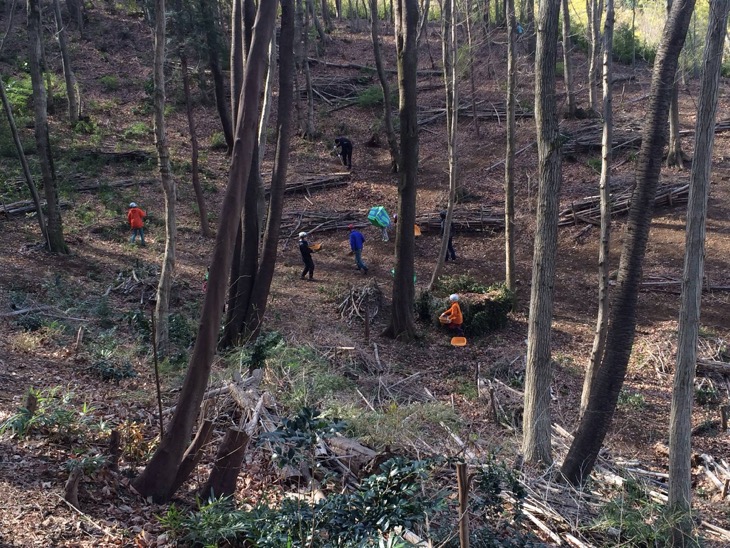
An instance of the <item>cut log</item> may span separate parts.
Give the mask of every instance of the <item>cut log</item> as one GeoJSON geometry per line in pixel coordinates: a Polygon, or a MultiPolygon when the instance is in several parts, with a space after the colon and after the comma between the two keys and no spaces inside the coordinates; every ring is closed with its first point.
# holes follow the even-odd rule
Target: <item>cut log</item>
{"type": "Polygon", "coordinates": [[[226,433],[219,447],[209,478],[201,489],[199,494],[202,500],[208,500],[212,497],[232,496],[235,492],[237,480],[250,437],[242,428],[229,428],[226,433]]]}
{"type": "Polygon", "coordinates": [[[77,509],[80,509],[78,498],[78,490],[80,481],[83,475],[83,468],[80,466],[75,466],[72,470],[67,481],[66,481],[64,489],[64,500],[77,509]]]}
{"type": "MultiPolygon", "coordinates": [[[[333,174],[323,175],[315,175],[304,177],[297,181],[290,183],[285,186],[285,194],[301,192],[310,192],[314,190],[344,186],[349,183],[351,176],[350,172],[338,172],[333,174]]],[[[270,185],[265,188],[265,195],[268,197],[270,193],[270,185]]]]}
{"type": "Polygon", "coordinates": [[[326,440],[326,445],[354,475],[359,476],[360,471],[364,467],[376,457],[377,452],[363,445],[357,441],[343,436],[334,436],[326,440]]]}
{"type": "Polygon", "coordinates": [[[730,375],[730,363],[723,362],[711,360],[697,360],[697,370],[698,374],[702,373],[703,374],[710,372],[711,373],[718,373],[724,375],[730,375]]]}
{"type": "Polygon", "coordinates": [[[109,469],[113,471],[118,471],[118,465],[119,459],[121,455],[121,438],[119,430],[115,429],[111,431],[108,448],[109,456],[109,469]]]}

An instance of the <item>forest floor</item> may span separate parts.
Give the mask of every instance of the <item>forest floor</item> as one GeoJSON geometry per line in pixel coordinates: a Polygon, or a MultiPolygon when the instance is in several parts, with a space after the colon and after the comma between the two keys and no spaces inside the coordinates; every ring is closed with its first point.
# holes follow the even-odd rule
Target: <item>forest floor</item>
{"type": "MultiPolygon", "coordinates": [[[[140,500],[128,485],[155,442],[157,418],[151,349],[139,335],[149,316],[164,245],[164,206],[155,166],[151,118],[144,86],[152,70],[150,30],[142,20],[94,9],[83,41],[72,33],[73,55],[87,113],[96,125],[91,136],[70,132],[63,122],[62,105],[51,119],[69,256],[48,255],[42,249],[34,217],[1,218],[0,249],[0,423],[23,406],[29,388],[43,390],[50,410],[71,409],[41,434],[19,439],[0,434],[0,546],[108,546],[165,544],[159,517],[167,508],[140,500]],[[80,486],[80,513],[62,500],[69,462],[103,451],[103,434],[111,425],[125,433],[121,475],[91,471],[80,486]],[[146,248],[129,244],[125,210],[133,200],[149,213],[146,248]],[[145,163],[104,162],[93,151],[144,150],[150,157],[145,163]],[[138,376],[108,383],[99,374],[108,365],[129,364],[138,376]],[[76,192],[80,180],[109,183],[134,178],[135,186],[76,192]]],[[[333,373],[357,368],[359,354],[372,361],[376,350],[383,370],[348,372],[361,392],[308,394],[295,401],[364,413],[372,402],[382,411],[395,404],[407,411],[392,428],[372,428],[361,438],[376,449],[423,456],[429,446],[448,456],[462,452],[436,420],[429,420],[422,401],[377,396],[381,382],[393,384],[416,373],[415,391],[429,390],[454,429],[478,455],[494,454],[511,463],[520,451],[521,434],[497,426],[475,384],[477,367],[484,377],[497,376],[518,388],[524,373],[537,174],[534,121],[527,117],[518,119],[516,175],[517,305],[505,329],[470,340],[465,348],[453,348],[446,333],[420,323],[418,341],[406,345],[379,336],[388,319],[395,241],[381,242],[379,229],[366,228],[363,258],[370,268],[367,278],[357,271],[346,246],[347,229],[311,235],[324,249],[316,255],[315,282],[299,281],[301,263],[294,232],[315,228],[303,225],[282,239],[265,327],[283,335],[287,345],[331,357],[332,349],[355,348],[327,361],[333,373]],[[349,287],[375,280],[386,297],[365,342],[362,322],[341,320],[337,307],[349,287]]],[[[626,381],[606,444],[606,454],[659,474],[666,474],[669,413],[676,346],[679,284],[644,286],[639,297],[637,334],[626,381]]],[[[342,171],[331,151],[333,137],[346,134],[354,143],[353,167],[346,186],[287,196],[285,212],[364,212],[376,204],[396,212],[397,188],[386,147],[366,145],[375,134],[383,144],[380,106],[334,109],[338,103],[316,102],[317,140],[293,139],[289,168],[290,180],[342,171]]],[[[570,432],[576,425],[584,370],[590,354],[596,312],[598,227],[581,224],[560,228],[553,331],[552,420],[570,432]]],[[[199,235],[197,210],[189,178],[189,134],[176,73],[170,83],[168,133],[179,194],[177,260],[173,299],[175,355],[163,363],[163,407],[174,405],[203,297],[201,286],[214,242],[199,235]]],[[[501,116],[478,122],[465,115],[459,119],[459,183],[475,201],[459,208],[483,207],[500,216],[503,206],[503,160],[506,127],[501,116]]],[[[728,288],[730,244],[730,135],[720,132],[716,138],[705,256],[708,286],[728,288]]],[[[644,265],[644,280],[681,281],[684,249],[685,206],[681,205],[656,210],[644,265]]],[[[436,213],[447,205],[448,171],[444,118],[422,126],[420,134],[418,214],[436,213]]],[[[456,262],[445,264],[444,274],[470,276],[486,285],[501,282],[505,274],[503,233],[455,233],[456,262]]],[[[208,87],[195,89],[197,128],[203,147],[201,176],[214,227],[228,176],[225,152],[212,146],[219,126],[208,87]]],[[[648,99],[650,67],[616,65],[615,128],[639,134],[648,99]]],[[[694,405],[692,426],[708,425],[693,437],[693,451],[725,459],[730,453],[730,437],[717,428],[720,400],[727,400],[726,386],[708,379],[697,389],[707,403],[694,405]]],[[[505,99],[504,35],[496,34],[476,55],[475,78],[480,107],[498,112],[505,99]]],[[[598,193],[600,150],[564,157],[561,206],[598,193]]],[[[365,22],[338,25],[321,59],[331,63],[372,65],[372,47],[365,22]]],[[[705,353],[723,346],[730,335],[730,292],[722,288],[703,293],[702,342],[705,353]]],[[[701,518],[728,529],[730,508],[699,468],[695,469],[695,505],[701,518]]],[[[258,448],[239,478],[240,500],[253,501],[275,481],[274,469],[258,448]]],[[[315,86],[349,81],[359,94],[378,83],[373,73],[315,63],[311,68],[315,86]]],[[[416,242],[417,290],[426,287],[436,260],[439,235],[426,231],[416,242]]],[[[698,83],[693,81],[680,89],[683,148],[691,156],[698,83]]],[[[612,175],[617,190],[631,187],[637,149],[617,150],[612,175]]],[[[435,76],[419,77],[419,107],[425,110],[444,106],[442,80],[435,76]]],[[[20,24],[10,34],[0,61],[3,74],[19,74],[13,60],[25,56],[20,24]]],[[[524,49],[519,63],[519,104],[531,111],[533,70],[524,49]]],[[[19,170],[11,158],[0,159],[6,174],[2,203],[22,198],[19,170]]],[[[420,66],[426,70],[439,67],[439,31],[433,25],[421,50],[420,66]]],[[[611,270],[617,269],[625,218],[615,217],[612,232],[611,270]]],[[[222,355],[215,367],[213,383],[225,378],[237,354],[222,355]]],[[[395,67],[392,29],[386,25],[384,42],[387,66],[395,67]]],[[[599,124],[594,120],[560,121],[566,134],[599,124]]],[[[687,181],[688,170],[662,169],[662,182],[687,181]]],[[[274,153],[273,132],[269,132],[263,175],[267,180],[274,153]]],[[[206,476],[207,458],[184,491],[191,494],[206,476]]],[[[586,57],[576,53],[577,83],[586,81],[586,57]]],[[[723,87],[719,112],[728,112],[730,98],[723,87]]],[[[466,77],[460,91],[463,102],[472,101],[466,77]]],[[[579,104],[586,107],[587,87],[578,84],[579,104]]],[[[560,463],[567,448],[556,443],[554,458],[560,463]]],[[[50,65],[61,66],[55,49],[48,48],[50,65]]],[[[724,544],[709,535],[707,546],[724,544]]],[[[559,77],[559,102],[565,98],[559,77]]]]}

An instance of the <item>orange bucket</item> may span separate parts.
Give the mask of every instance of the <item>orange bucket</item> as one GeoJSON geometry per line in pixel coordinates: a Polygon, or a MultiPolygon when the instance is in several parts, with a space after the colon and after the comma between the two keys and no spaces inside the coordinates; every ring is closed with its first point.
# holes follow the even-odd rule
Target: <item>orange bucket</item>
{"type": "Polygon", "coordinates": [[[462,347],[466,346],[467,342],[466,338],[457,336],[451,339],[451,345],[454,346],[458,347],[462,347]]]}

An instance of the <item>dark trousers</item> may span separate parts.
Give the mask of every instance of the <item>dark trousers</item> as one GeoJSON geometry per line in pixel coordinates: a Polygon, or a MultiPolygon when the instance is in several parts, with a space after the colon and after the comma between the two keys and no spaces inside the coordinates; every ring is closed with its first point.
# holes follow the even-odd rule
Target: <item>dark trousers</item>
{"type": "Polygon", "coordinates": [[[305,259],[304,262],[305,266],[303,271],[302,272],[301,277],[303,280],[308,272],[309,274],[309,278],[312,279],[313,278],[314,268],[314,263],[313,261],[310,257],[309,259],[305,259]]]}
{"type": "Polygon", "coordinates": [[[352,153],[352,148],[347,146],[342,146],[341,149],[341,154],[340,154],[343,165],[351,169],[352,153]]]}
{"type": "Polygon", "coordinates": [[[451,236],[449,238],[446,256],[444,261],[448,261],[450,258],[453,262],[454,261],[456,260],[456,256],[451,236]]]}

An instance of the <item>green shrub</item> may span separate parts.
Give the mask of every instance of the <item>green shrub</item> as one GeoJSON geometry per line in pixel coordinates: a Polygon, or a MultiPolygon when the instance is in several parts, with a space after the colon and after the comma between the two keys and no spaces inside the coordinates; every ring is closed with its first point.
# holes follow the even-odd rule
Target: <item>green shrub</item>
{"type": "Polygon", "coordinates": [[[382,87],[379,85],[372,85],[359,93],[356,99],[358,106],[366,108],[369,107],[373,107],[382,106],[383,102],[383,96],[382,87]]]}
{"type": "Polygon", "coordinates": [[[614,33],[613,54],[614,60],[628,64],[632,62],[635,47],[636,59],[641,59],[650,64],[654,62],[656,55],[656,45],[650,45],[645,41],[641,41],[636,38],[633,33],[630,25],[624,23],[616,26],[614,33]]]}
{"type": "Polygon", "coordinates": [[[137,140],[145,138],[151,134],[152,130],[148,124],[144,122],[134,122],[128,127],[124,130],[123,135],[124,140],[137,140]]]}
{"type": "Polygon", "coordinates": [[[710,382],[701,382],[695,389],[695,398],[698,405],[707,406],[719,404],[722,400],[722,396],[715,386],[710,382]]]}
{"type": "Polygon", "coordinates": [[[100,78],[100,82],[102,86],[105,91],[110,92],[117,91],[120,86],[119,79],[114,75],[107,75],[100,78]]]}
{"type": "Polygon", "coordinates": [[[228,147],[224,134],[221,132],[216,132],[211,135],[210,140],[210,146],[211,150],[223,151],[227,151],[228,147]]]}

